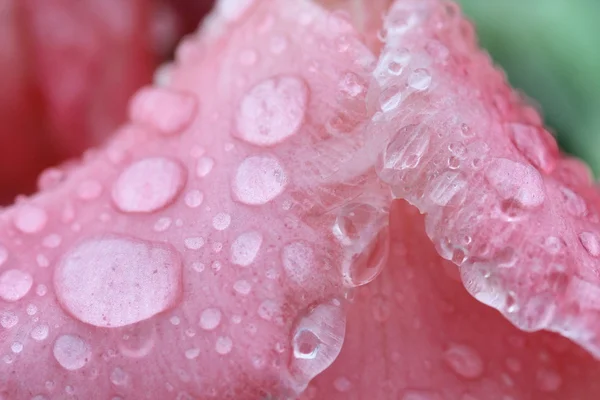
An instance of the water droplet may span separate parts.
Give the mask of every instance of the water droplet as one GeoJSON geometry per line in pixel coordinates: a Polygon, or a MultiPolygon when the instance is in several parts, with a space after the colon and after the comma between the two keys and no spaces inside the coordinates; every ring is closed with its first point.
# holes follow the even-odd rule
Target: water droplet
{"type": "Polygon", "coordinates": [[[196,98],[193,94],[180,92],[170,89],[158,87],[148,88],[139,89],[130,102],[129,116],[132,122],[154,128],[160,133],[168,135],[178,134],[188,127],[192,121],[197,111],[197,103],[196,98]]]}
{"type": "Polygon", "coordinates": [[[217,328],[221,321],[222,315],[220,310],[216,308],[207,308],[201,313],[200,320],[199,324],[202,329],[207,330],[213,330],[217,328]]]}
{"type": "Polygon", "coordinates": [[[73,248],[62,257],[55,271],[54,282],[57,296],[61,304],[69,313],[83,322],[100,327],[119,327],[145,320],[174,306],[179,300],[182,291],[181,262],[180,256],[172,246],[164,243],[144,241],[117,235],[105,235],[86,239],[73,248]]]}
{"type": "Polygon", "coordinates": [[[18,354],[22,352],[24,348],[23,344],[20,342],[13,342],[11,346],[11,351],[16,354],[18,354]]]}
{"type": "Polygon", "coordinates": [[[157,232],[163,232],[167,230],[171,225],[172,223],[172,219],[168,217],[162,217],[158,219],[154,225],[153,229],[157,232]]]}
{"type": "Polygon", "coordinates": [[[545,191],[543,178],[537,170],[529,165],[523,164],[506,159],[495,159],[486,171],[486,178],[503,199],[517,202],[522,208],[534,208],[540,206],[545,200],[545,191]]]}
{"type": "Polygon", "coordinates": [[[391,140],[382,154],[382,164],[379,173],[380,177],[385,181],[392,184],[397,178],[397,171],[417,168],[423,156],[429,147],[430,137],[428,133],[423,131],[418,125],[409,125],[400,129],[391,140]]]}
{"type": "Polygon", "coordinates": [[[46,294],[48,290],[47,286],[43,284],[39,284],[36,288],[36,294],[41,297],[45,295],[46,294]]]}
{"type": "Polygon", "coordinates": [[[279,76],[262,82],[251,88],[241,101],[236,117],[237,132],[240,138],[252,144],[260,146],[270,146],[282,142],[296,133],[300,128],[304,120],[307,107],[309,90],[304,80],[293,76],[279,76]]]}
{"type": "Polygon", "coordinates": [[[120,335],[118,346],[119,351],[123,356],[136,359],[144,357],[150,353],[154,347],[156,339],[156,328],[154,322],[151,320],[147,320],[123,328],[119,331],[120,335]]]}
{"type": "Polygon", "coordinates": [[[95,180],[83,180],[79,185],[77,189],[77,196],[81,199],[87,201],[97,199],[101,194],[103,190],[102,184],[95,180]]]}
{"type": "Polygon", "coordinates": [[[48,336],[49,332],[49,328],[47,324],[42,324],[34,327],[31,332],[30,335],[33,339],[37,341],[41,341],[45,340],[48,336]]]}
{"type": "Polygon", "coordinates": [[[471,347],[464,345],[453,344],[444,352],[444,360],[454,372],[458,375],[468,379],[475,379],[479,377],[483,374],[484,365],[482,360],[478,353],[471,347]]]}
{"type": "Polygon", "coordinates": [[[353,72],[346,72],[343,76],[338,85],[339,89],[346,96],[352,98],[356,98],[366,93],[366,86],[365,80],[355,73],[353,72]]]}
{"type": "Polygon", "coordinates": [[[17,301],[27,295],[33,284],[33,279],[30,273],[15,269],[9,269],[0,274],[0,298],[6,301],[12,302],[17,301]]]}
{"type": "Polygon", "coordinates": [[[192,250],[198,250],[204,246],[205,242],[205,240],[201,237],[189,237],[184,239],[184,244],[187,249],[192,250]]]}
{"type": "Polygon", "coordinates": [[[387,72],[392,75],[398,76],[401,75],[405,68],[409,64],[411,57],[410,52],[406,49],[400,49],[392,53],[387,54],[386,60],[387,64],[387,72]]]}
{"type": "Polygon", "coordinates": [[[562,379],[560,375],[555,371],[548,369],[540,369],[536,375],[536,379],[539,390],[546,392],[555,392],[561,387],[562,383],[562,379]]]}
{"type": "Polygon", "coordinates": [[[163,157],[153,157],[137,161],[130,165],[120,174],[113,187],[112,198],[117,208],[121,211],[135,213],[150,213],[164,208],[173,202],[182,190],[186,179],[186,172],[178,161],[163,157]]]}
{"type": "MultiPolygon", "coordinates": [[[[43,239],[42,244],[44,247],[52,249],[57,248],[62,242],[62,238],[60,235],[56,234],[50,234],[43,239]]],[[[1,260],[0,262],[0,266],[2,264],[1,260]]],[[[0,261],[1,259],[1,254],[0,255],[0,261]]],[[[1,253],[1,249],[0,248],[0,253],[1,253]]]]}
{"type": "Polygon", "coordinates": [[[187,206],[191,208],[196,208],[200,206],[203,202],[204,198],[204,196],[202,192],[198,190],[190,190],[185,196],[184,201],[187,206]]]}
{"type": "Polygon", "coordinates": [[[214,166],[215,162],[213,158],[207,157],[206,156],[199,159],[198,160],[196,166],[196,175],[201,178],[206,177],[212,170],[214,166]]]}
{"type": "Polygon", "coordinates": [[[258,55],[256,51],[251,49],[246,49],[241,52],[239,56],[239,62],[244,66],[250,66],[255,65],[258,59],[258,55]]]}
{"type": "Polygon", "coordinates": [[[462,196],[467,186],[467,181],[462,173],[455,171],[446,171],[432,181],[428,187],[430,201],[439,206],[446,206],[452,203],[460,203],[462,200],[462,196]]]}
{"type": "Polygon", "coordinates": [[[231,338],[225,336],[221,336],[219,337],[218,337],[215,345],[215,349],[218,354],[225,355],[230,353],[232,349],[233,345],[231,338]]]}
{"type": "Polygon", "coordinates": [[[412,88],[418,91],[423,91],[428,89],[431,83],[432,79],[431,75],[427,69],[423,68],[419,68],[414,70],[411,74],[408,79],[408,85],[412,88]]]}
{"type": "Polygon", "coordinates": [[[350,391],[351,387],[352,389],[352,384],[347,378],[342,376],[335,379],[333,384],[336,390],[343,393],[346,392],[350,391]]]}
{"type": "Polygon", "coordinates": [[[596,233],[590,232],[583,232],[579,234],[579,239],[581,243],[584,248],[591,256],[596,257],[600,257],[600,237],[596,233]]]}
{"type": "Polygon", "coordinates": [[[15,227],[24,233],[29,234],[38,233],[44,229],[48,220],[48,216],[45,210],[39,207],[32,205],[20,205],[17,209],[13,220],[15,227]]]}
{"type": "Polygon", "coordinates": [[[282,53],[287,49],[288,45],[288,40],[285,36],[277,35],[270,38],[270,49],[272,53],[276,54],[280,54],[282,53]]]}
{"type": "Polygon", "coordinates": [[[197,358],[200,354],[200,349],[198,348],[192,348],[187,350],[184,352],[186,358],[190,360],[197,358]]]}
{"type": "Polygon", "coordinates": [[[212,223],[213,223],[213,228],[217,230],[222,231],[226,229],[230,226],[231,220],[231,216],[227,213],[218,213],[218,214],[214,216],[212,223]]]}
{"type": "Polygon", "coordinates": [[[88,363],[92,356],[91,347],[79,336],[67,334],[59,337],[55,342],[53,348],[53,354],[57,362],[65,369],[71,371],[81,369],[88,363]]]}
{"type": "Polygon", "coordinates": [[[546,173],[550,173],[554,170],[559,154],[558,147],[552,135],[544,129],[533,126],[516,123],[512,123],[507,126],[513,142],[516,148],[537,168],[546,173]]]}
{"type": "Polygon", "coordinates": [[[9,254],[7,248],[0,244],[0,266],[1,266],[5,263],[8,258],[9,254]]]}
{"type": "Polygon", "coordinates": [[[332,229],[332,233],[343,247],[345,253],[342,262],[341,270],[346,285],[353,287],[364,285],[374,280],[382,270],[387,260],[389,252],[389,232],[387,224],[387,214],[381,210],[369,204],[351,203],[341,208],[332,229]]]}
{"type": "Polygon", "coordinates": [[[119,386],[125,386],[128,384],[129,380],[129,376],[122,368],[118,367],[114,368],[110,375],[110,380],[114,385],[119,386]]]}
{"type": "Polygon", "coordinates": [[[181,321],[181,319],[177,316],[172,316],[169,320],[172,325],[176,326],[180,325],[181,321]]]}
{"type": "Polygon", "coordinates": [[[392,85],[388,87],[385,87],[381,92],[378,99],[380,107],[382,112],[388,112],[392,111],[397,108],[400,104],[402,99],[402,91],[400,87],[396,85],[392,85]]]}
{"type": "Polygon", "coordinates": [[[315,258],[312,248],[307,243],[301,242],[294,242],[285,246],[282,250],[282,263],[286,273],[290,279],[297,283],[304,283],[315,271],[315,258]]]}
{"type": "Polygon", "coordinates": [[[6,329],[9,329],[15,326],[19,321],[19,319],[17,315],[11,311],[4,311],[0,313],[0,326],[1,326],[6,329]]]}
{"type": "Polygon", "coordinates": [[[290,362],[290,369],[300,384],[306,384],[316,376],[329,367],[338,356],[344,341],[346,325],[345,313],[339,306],[327,303],[323,303],[317,306],[299,319],[295,325],[292,335],[292,342],[293,356],[290,362]]]}
{"type": "Polygon", "coordinates": [[[258,205],[265,204],[273,200],[283,192],[287,184],[287,177],[285,172],[279,161],[275,158],[271,156],[252,156],[244,160],[237,169],[233,183],[233,190],[238,199],[244,204],[253,205],[258,205]]]}
{"type": "Polygon", "coordinates": [[[241,234],[235,239],[231,246],[231,260],[233,264],[243,266],[249,266],[256,258],[262,245],[263,237],[259,232],[254,231],[250,231],[241,234]]]}
{"type": "Polygon", "coordinates": [[[33,304],[29,304],[26,309],[26,313],[30,316],[32,316],[36,314],[38,310],[37,306],[36,306],[33,304]]]}
{"type": "Polygon", "coordinates": [[[248,295],[250,292],[252,288],[251,284],[248,281],[244,280],[239,280],[234,283],[233,288],[236,292],[242,295],[248,295]]]}
{"type": "Polygon", "coordinates": [[[281,308],[280,310],[280,305],[276,302],[272,300],[264,300],[259,306],[257,312],[260,317],[266,321],[270,321],[275,319],[280,318],[281,308]]]}
{"type": "Polygon", "coordinates": [[[374,319],[379,322],[383,322],[387,321],[390,317],[392,309],[392,305],[390,300],[388,296],[382,295],[375,295],[370,300],[371,304],[372,314],[374,319]]]}
{"type": "Polygon", "coordinates": [[[566,187],[561,187],[560,190],[564,204],[565,209],[572,215],[576,217],[583,217],[588,213],[586,202],[577,194],[570,189],[566,187]]]}
{"type": "Polygon", "coordinates": [[[521,362],[517,359],[513,358],[508,358],[506,361],[506,365],[509,371],[513,372],[514,373],[518,373],[522,371],[522,366],[521,362]]]}

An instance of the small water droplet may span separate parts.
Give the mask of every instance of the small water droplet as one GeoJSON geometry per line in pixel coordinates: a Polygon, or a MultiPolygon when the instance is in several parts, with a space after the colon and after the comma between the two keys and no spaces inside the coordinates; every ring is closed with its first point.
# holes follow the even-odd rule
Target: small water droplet
{"type": "Polygon", "coordinates": [[[331,365],[338,356],[344,341],[346,325],[345,312],[338,306],[326,302],[317,306],[299,319],[296,323],[292,335],[292,342],[293,356],[290,362],[290,369],[300,384],[306,384],[316,376],[331,365]]]}
{"type": "Polygon", "coordinates": [[[282,142],[295,134],[300,128],[304,120],[307,107],[309,91],[308,87],[304,80],[294,76],[281,76],[261,82],[249,90],[241,101],[236,117],[237,133],[241,139],[249,143],[260,146],[270,146],[282,142]]]}
{"type": "Polygon", "coordinates": [[[18,317],[14,312],[10,311],[4,311],[0,313],[0,326],[1,326],[6,329],[9,329],[13,327],[19,322],[19,318],[18,317]]]}
{"type": "Polygon", "coordinates": [[[272,300],[264,300],[259,306],[257,312],[260,317],[266,321],[270,321],[281,317],[281,312],[280,305],[276,302],[272,300]]]}
{"type": "Polygon", "coordinates": [[[39,207],[32,205],[20,205],[17,209],[13,220],[15,227],[24,233],[29,234],[38,233],[44,229],[48,221],[48,216],[45,210],[39,207]]]}
{"type": "Polygon", "coordinates": [[[548,369],[540,369],[536,375],[536,379],[539,390],[546,392],[554,392],[558,390],[562,385],[562,379],[558,372],[548,369]]]}
{"type": "Polygon", "coordinates": [[[120,330],[120,337],[118,343],[119,352],[125,357],[137,359],[145,357],[153,350],[156,339],[156,328],[152,320],[147,320],[125,327],[120,330]]]}
{"type": "Polygon", "coordinates": [[[419,68],[414,70],[411,74],[408,79],[408,85],[413,89],[419,91],[423,91],[428,89],[432,81],[432,78],[430,73],[427,69],[423,68],[419,68]]]}
{"type": "Polygon", "coordinates": [[[387,71],[389,74],[397,76],[401,75],[404,70],[408,65],[410,61],[411,57],[410,52],[406,49],[400,49],[392,53],[388,54],[387,63],[387,71]]]}
{"type": "Polygon", "coordinates": [[[160,133],[167,135],[172,135],[180,133],[190,125],[197,111],[197,102],[196,98],[193,94],[180,92],[162,87],[147,87],[139,90],[130,101],[129,115],[132,122],[147,126],[155,129],[160,133]]]}
{"type": "Polygon", "coordinates": [[[168,217],[160,217],[155,223],[153,229],[157,232],[163,232],[167,230],[171,225],[172,223],[172,219],[168,217]]]}
{"type": "Polygon", "coordinates": [[[42,284],[38,284],[36,288],[36,294],[41,297],[42,297],[46,294],[48,290],[46,285],[42,284]]]}
{"type": "Polygon", "coordinates": [[[219,325],[221,321],[222,315],[220,310],[216,308],[207,308],[201,313],[200,320],[199,324],[202,329],[207,330],[212,330],[216,329],[219,325]]]}
{"type": "Polygon", "coordinates": [[[302,283],[308,280],[315,271],[315,258],[312,248],[307,243],[298,241],[286,245],[282,250],[282,263],[286,273],[290,279],[297,283],[302,283]]]}
{"type": "Polygon", "coordinates": [[[423,156],[429,147],[430,137],[428,133],[423,131],[418,125],[409,125],[400,129],[394,136],[387,146],[382,155],[381,167],[379,171],[380,177],[388,183],[393,183],[397,178],[397,173],[404,170],[417,168],[423,156]]]}
{"type": "Polygon", "coordinates": [[[332,229],[332,233],[343,247],[345,253],[342,262],[341,270],[346,285],[353,287],[364,285],[374,280],[382,270],[387,260],[389,252],[389,230],[387,224],[387,213],[369,204],[351,203],[341,208],[332,229]]]}
{"type": "Polygon", "coordinates": [[[215,229],[221,231],[225,230],[229,227],[231,222],[231,218],[230,214],[221,212],[216,215],[215,215],[212,222],[214,230],[215,229]]]}
{"type": "Polygon", "coordinates": [[[287,176],[282,166],[278,160],[271,156],[252,156],[244,160],[237,169],[233,183],[233,190],[239,201],[248,205],[260,205],[265,204],[273,200],[283,192],[287,184],[287,176]]]}
{"type": "Polygon", "coordinates": [[[191,208],[196,208],[198,207],[203,203],[204,197],[203,193],[199,190],[195,189],[188,192],[185,196],[184,200],[186,205],[191,208]]]}
{"type": "Polygon", "coordinates": [[[241,234],[234,240],[231,246],[231,260],[234,265],[247,266],[251,265],[256,258],[262,245],[263,237],[258,231],[250,231],[241,234]]]}
{"type": "Polygon", "coordinates": [[[252,286],[248,281],[244,280],[238,280],[233,284],[233,289],[238,293],[242,295],[247,295],[251,292],[252,286]]]}
{"type": "Polygon", "coordinates": [[[597,233],[589,232],[583,232],[579,234],[579,239],[581,243],[584,248],[591,256],[596,257],[600,257],[600,238],[597,233]]]}
{"type": "Polygon", "coordinates": [[[389,297],[379,294],[372,297],[370,301],[371,305],[372,313],[374,320],[378,322],[383,322],[387,321],[390,317],[392,309],[392,305],[389,297]]]}
{"type": "Polygon", "coordinates": [[[460,203],[463,198],[464,192],[468,185],[465,177],[462,173],[455,171],[446,171],[432,181],[428,187],[429,197],[433,203],[439,206],[447,206],[452,203],[460,203]]]}
{"type": "Polygon", "coordinates": [[[16,354],[18,354],[22,352],[24,348],[23,344],[20,342],[13,342],[11,346],[11,351],[16,354]]]}
{"type": "Polygon", "coordinates": [[[476,350],[468,346],[464,345],[453,344],[444,352],[444,359],[451,369],[459,376],[469,379],[475,379],[480,377],[483,373],[484,366],[481,358],[476,350]]]}
{"type": "Polygon", "coordinates": [[[233,345],[232,339],[226,336],[221,336],[219,337],[218,337],[215,345],[215,349],[218,354],[225,355],[230,353],[232,349],[233,345]]]}
{"type": "Polygon", "coordinates": [[[250,66],[255,65],[258,60],[258,55],[256,51],[251,49],[247,49],[242,51],[241,50],[239,57],[239,62],[244,66],[250,66]]]}
{"type": "Polygon", "coordinates": [[[514,373],[518,373],[522,371],[522,366],[521,362],[517,359],[512,357],[506,359],[506,365],[509,371],[514,373]]]}
{"type": "Polygon", "coordinates": [[[540,206],[544,201],[546,197],[543,178],[537,170],[529,165],[523,164],[506,159],[499,158],[493,161],[486,171],[486,178],[498,193],[505,200],[513,201],[523,208],[534,208],[540,206]]]}
{"type": "Polygon", "coordinates": [[[189,237],[184,239],[184,244],[187,249],[192,250],[198,250],[204,246],[205,242],[205,240],[201,237],[189,237]]]}
{"type": "Polygon", "coordinates": [[[0,298],[6,301],[12,302],[17,301],[26,296],[33,284],[33,277],[27,272],[16,269],[10,269],[0,273],[0,298]]]}
{"type": "Polygon", "coordinates": [[[179,253],[169,244],[145,241],[116,235],[104,235],[86,239],[74,247],[62,257],[55,270],[54,282],[56,293],[61,305],[72,315],[81,321],[99,327],[117,327],[131,324],[145,320],[174,306],[179,300],[181,292],[181,261],[179,253]]]}
{"type": "Polygon", "coordinates": [[[285,36],[277,35],[270,38],[270,49],[272,53],[276,54],[280,54],[282,53],[287,49],[288,45],[288,40],[285,36]]]}
{"type": "Polygon", "coordinates": [[[165,208],[173,202],[182,190],[186,179],[186,174],[184,169],[178,161],[163,157],[152,157],[137,161],[127,167],[119,176],[113,186],[112,193],[112,198],[115,205],[121,212],[140,213],[149,213],[165,208]]]}
{"type": "Polygon", "coordinates": [[[26,313],[30,316],[32,316],[36,314],[38,310],[37,306],[36,306],[33,304],[29,304],[26,309],[26,313]]]}
{"type": "Polygon", "coordinates": [[[97,199],[102,194],[103,188],[102,184],[96,180],[83,180],[79,185],[77,189],[77,195],[80,199],[88,201],[97,199]]]}
{"type": "Polygon", "coordinates": [[[49,332],[49,326],[45,324],[41,324],[34,327],[31,332],[30,335],[33,339],[37,341],[41,341],[45,340],[48,336],[49,332]]]}
{"type": "Polygon", "coordinates": [[[169,320],[172,325],[176,326],[180,325],[181,321],[181,319],[177,316],[172,316],[169,320]]]}
{"type": "Polygon", "coordinates": [[[110,375],[110,380],[114,385],[119,386],[126,386],[129,382],[129,374],[119,367],[115,367],[117,368],[114,368],[110,375]]]}
{"type": "Polygon", "coordinates": [[[53,354],[57,362],[65,369],[71,371],[77,370],[83,368],[90,360],[92,356],[91,349],[88,343],[78,336],[68,334],[66,335],[61,335],[55,342],[53,348],[53,354]]]}
{"type": "Polygon", "coordinates": [[[335,379],[333,384],[336,390],[343,393],[348,392],[352,389],[352,384],[348,378],[342,376],[335,379]]]}
{"type": "Polygon", "coordinates": [[[200,158],[199,158],[196,165],[196,175],[200,178],[206,177],[212,170],[214,166],[215,162],[213,158],[205,156],[200,158]]]}
{"type": "Polygon", "coordinates": [[[385,112],[389,112],[394,110],[400,105],[402,98],[402,91],[400,87],[396,85],[392,85],[384,88],[381,92],[378,99],[381,111],[385,112]]]}
{"type": "MultiPolygon", "coordinates": [[[[62,238],[60,235],[56,234],[50,234],[43,239],[42,244],[44,247],[52,249],[59,247],[62,242],[62,238]]],[[[0,265],[2,264],[1,259],[2,255],[1,254],[1,248],[0,251],[0,265]]]]}
{"type": "Polygon", "coordinates": [[[198,348],[191,348],[187,350],[184,352],[186,358],[190,360],[197,358],[200,354],[200,349],[198,348]]]}

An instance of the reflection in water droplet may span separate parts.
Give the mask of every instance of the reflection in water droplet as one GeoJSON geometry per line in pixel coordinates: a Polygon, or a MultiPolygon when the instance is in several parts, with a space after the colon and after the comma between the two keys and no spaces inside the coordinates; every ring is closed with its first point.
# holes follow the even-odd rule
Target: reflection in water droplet
{"type": "Polygon", "coordinates": [[[142,321],[170,308],[179,301],[181,293],[181,261],[179,253],[169,244],[145,241],[116,235],[105,235],[86,239],[79,243],[63,256],[55,269],[54,282],[56,293],[62,307],[79,320],[98,327],[119,327],[142,321]]]}
{"type": "Polygon", "coordinates": [[[245,95],[240,104],[236,119],[237,132],[240,138],[252,144],[260,146],[270,146],[282,142],[296,133],[303,123],[307,106],[309,89],[302,79],[292,76],[281,76],[276,78],[271,78],[256,85],[245,95]]]}
{"type": "Polygon", "coordinates": [[[458,375],[464,378],[473,379],[480,377],[483,373],[483,361],[477,352],[471,347],[464,345],[453,344],[448,348],[444,354],[444,359],[450,368],[458,375]]]}
{"type": "Polygon", "coordinates": [[[10,269],[0,273],[0,298],[6,301],[13,302],[21,299],[29,292],[33,284],[33,277],[27,272],[15,269],[10,269]]]}
{"type": "Polygon", "coordinates": [[[278,160],[271,156],[252,156],[244,160],[237,169],[233,183],[233,190],[238,200],[245,204],[252,205],[260,205],[265,204],[273,200],[283,192],[287,184],[287,176],[283,168],[278,160]]]}
{"type": "Polygon", "coordinates": [[[125,169],[117,179],[113,186],[112,193],[112,198],[115,205],[121,212],[142,213],[150,213],[164,208],[173,202],[182,190],[186,179],[186,174],[184,169],[178,161],[163,157],[153,157],[136,161],[125,169]]]}
{"type": "Polygon", "coordinates": [[[353,203],[341,208],[332,229],[333,234],[343,247],[344,254],[341,269],[345,284],[351,287],[362,286],[374,280],[381,272],[387,260],[389,252],[389,232],[387,224],[387,214],[382,210],[368,204],[353,203]]]}
{"type": "Polygon", "coordinates": [[[74,335],[61,335],[55,342],[53,348],[53,354],[57,362],[65,369],[71,371],[81,369],[88,363],[91,358],[91,348],[81,337],[74,335]]]}

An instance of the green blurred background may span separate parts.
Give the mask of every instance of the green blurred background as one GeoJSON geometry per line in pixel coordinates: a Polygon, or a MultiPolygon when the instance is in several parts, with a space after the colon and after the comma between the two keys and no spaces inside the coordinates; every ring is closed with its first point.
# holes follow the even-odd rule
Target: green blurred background
{"type": "Polygon", "coordinates": [[[541,105],[546,122],[555,132],[563,149],[584,159],[588,162],[598,177],[600,173],[600,0],[458,0],[466,14],[476,25],[481,44],[506,71],[512,84],[523,91],[541,105]]]}

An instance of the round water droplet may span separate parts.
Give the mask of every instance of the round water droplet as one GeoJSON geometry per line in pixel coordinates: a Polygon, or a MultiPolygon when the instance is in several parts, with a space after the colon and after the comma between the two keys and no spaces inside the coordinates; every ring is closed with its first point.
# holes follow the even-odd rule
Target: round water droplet
{"type": "Polygon", "coordinates": [[[197,111],[197,103],[196,98],[193,94],[180,92],[170,89],[158,87],[148,87],[139,90],[134,96],[130,102],[129,115],[132,122],[147,126],[155,129],[160,133],[167,135],[178,134],[189,126],[193,119],[197,111]]]}
{"type": "Polygon", "coordinates": [[[190,237],[184,239],[184,244],[187,249],[192,250],[198,250],[204,246],[205,242],[205,240],[201,237],[190,237]]]}
{"type": "Polygon", "coordinates": [[[214,216],[212,223],[213,223],[213,228],[220,231],[226,230],[229,226],[231,222],[231,216],[227,213],[218,213],[218,214],[214,216]]]}
{"type": "Polygon", "coordinates": [[[1,326],[6,329],[9,329],[13,327],[19,322],[19,318],[18,317],[14,312],[10,311],[4,311],[0,312],[0,326],[1,326]]]}
{"type": "Polygon", "coordinates": [[[234,283],[233,288],[236,292],[242,295],[247,295],[251,292],[252,286],[248,281],[244,280],[239,280],[234,283]]]}
{"type": "Polygon", "coordinates": [[[237,169],[233,183],[233,190],[239,201],[245,204],[252,205],[258,205],[265,204],[273,200],[283,192],[287,184],[287,176],[283,168],[278,160],[271,156],[252,156],[244,160],[237,169]]]}
{"type": "Polygon", "coordinates": [[[67,334],[59,337],[55,342],[53,348],[53,354],[57,362],[65,369],[71,371],[81,369],[88,363],[92,356],[91,347],[80,336],[67,334]]]}
{"type": "Polygon", "coordinates": [[[56,294],[63,308],[81,321],[99,327],[119,327],[145,320],[174,306],[180,299],[182,288],[182,265],[180,255],[171,245],[163,243],[144,241],[117,235],[106,235],[87,239],[81,242],[64,255],[56,267],[54,278],[56,294]]]}
{"type": "Polygon", "coordinates": [[[77,189],[77,196],[81,199],[86,201],[97,199],[101,195],[103,188],[101,183],[95,180],[85,180],[80,183],[77,189]]]}
{"type": "Polygon", "coordinates": [[[47,324],[42,324],[34,327],[31,332],[30,335],[33,339],[37,341],[41,341],[45,340],[48,336],[49,332],[49,328],[47,324]]]}
{"type": "Polygon", "coordinates": [[[204,196],[202,192],[198,190],[191,190],[185,195],[185,199],[184,200],[186,205],[191,208],[196,208],[200,206],[203,202],[204,198],[204,196]]]}
{"type": "Polygon", "coordinates": [[[312,249],[306,242],[294,242],[285,246],[282,250],[282,263],[288,277],[295,282],[300,284],[308,280],[315,271],[315,257],[312,249]]]}
{"type": "Polygon", "coordinates": [[[390,317],[392,309],[392,305],[390,300],[388,296],[382,295],[375,295],[370,300],[372,312],[373,317],[375,321],[379,322],[383,322],[387,321],[390,317]]]}
{"type": "Polygon", "coordinates": [[[341,208],[332,229],[333,234],[342,246],[344,253],[341,268],[344,281],[347,286],[354,287],[364,285],[374,280],[381,272],[387,260],[389,252],[389,231],[387,223],[387,214],[381,210],[368,204],[352,203],[341,208]]]}
{"type": "Polygon", "coordinates": [[[164,208],[173,202],[182,190],[186,179],[186,174],[184,169],[178,161],[163,157],[153,157],[136,161],[125,169],[120,175],[113,186],[112,195],[113,202],[120,211],[135,213],[150,213],[164,208]]]}
{"type": "Polygon", "coordinates": [[[129,382],[129,375],[122,368],[118,367],[117,367],[111,372],[110,376],[110,380],[114,385],[119,386],[126,386],[129,382]]]}
{"type": "Polygon", "coordinates": [[[207,330],[212,330],[216,329],[219,325],[221,321],[222,315],[220,310],[216,308],[207,308],[201,313],[200,320],[199,324],[202,329],[207,330]]]}
{"type": "Polygon", "coordinates": [[[250,231],[241,234],[235,239],[231,246],[231,263],[242,266],[250,266],[256,258],[262,245],[263,237],[259,232],[254,231],[250,231]]]}
{"type": "Polygon", "coordinates": [[[581,243],[584,248],[591,256],[596,257],[600,257],[600,238],[597,233],[589,232],[583,232],[579,234],[579,239],[581,243]]]}
{"type": "Polygon", "coordinates": [[[15,269],[10,269],[0,273],[0,298],[6,301],[13,302],[21,299],[29,292],[33,284],[33,279],[30,273],[15,269]]]}
{"type": "Polygon", "coordinates": [[[48,220],[48,216],[45,210],[39,207],[32,205],[22,205],[17,208],[14,216],[14,220],[15,227],[24,233],[31,234],[38,233],[44,229],[48,220]]]}
{"type": "Polygon", "coordinates": [[[352,383],[347,378],[342,376],[335,379],[333,384],[336,390],[343,393],[348,392],[350,391],[352,387],[352,383]]]}
{"type": "Polygon", "coordinates": [[[270,321],[281,317],[281,312],[280,305],[276,302],[272,300],[264,300],[259,306],[257,312],[260,317],[266,321],[270,321]]]}
{"type": "Polygon", "coordinates": [[[298,319],[292,332],[292,344],[293,354],[289,366],[290,370],[300,385],[304,385],[331,365],[338,356],[344,341],[346,325],[346,319],[344,311],[338,306],[330,303],[322,303],[298,319]]]}
{"type": "Polygon", "coordinates": [[[198,348],[192,348],[187,350],[186,350],[184,354],[187,359],[191,360],[197,358],[200,354],[200,349],[198,348]]]}
{"type": "Polygon", "coordinates": [[[562,385],[562,379],[560,375],[555,371],[548,369],[540,369],[536,375],[536,379],[539,390],[545,392],[554,392],[558,390],[562,385]]]}
{"type": "Polygon", "coordinates": [[[230,353],[232,349],[233,345],[232,339],[228,337],[224,336],[219,336],[221,337],[218,337],[215,345],[215,349],[218,354],[225,355],[230,353]]]}
{"type": "Polygon", "coordinates": [[[444,354],[444,359],[450,368],[459,376],[469,379],[475,379],[480,377],[483,373],[484,367],[483,362],[477,351],[470,347],[465,345],[460,345],[454,344],[448,348],[444,354]]]}
{"type": "Polygon", "coordinates": [[[213,158],[207,157],[206,156],[198,159],[196,166],[196,175],[200,178],[206,177],[212,170],[214,166],[215,162],[213,158]]]}
{"type": "Polygon", "coordinates": [[[13,342],[11,346],[11,351],[16,354],[18,354],[22,352],[24,348],[23,344],[20,342],[13,342]]]}
{"type": "Polygon", "coordinates": [[[411,74],[408,79],[408,85],[413,89],[418,91],[422,91],[426,90],[430,87],[432,80],[431,74],[427,69],[423,68],[419,68],[414,70],[411,74]]]}
{"type": "Polygon", "coordinates": [[[151,320],[147,320],[123,328],[119,330],[119,334],[118,347],[119,351],[123,356],[136,359],[145,357],[153,350],[156,340],[156,328],[155,323],[151,320]]]}
{"type": "Polygon", "coordinates": [[[393,137],[382,154],[382,159],[379,171],[379,175],[386,183],[395,183],[398,179],[398,173],[404,170],[413,169],[417,167],[429,146],[430,138],[429,134],[417,125],[408,125],[399,130],[393,137]]]}
{"type": "Polygon", "coordinates": [[[245,95],[240,104],[236,117],[237,132],[240,138],[252,144],[260,146],[269,146],[282,142],[296,133],[300,128],[304,120],[307,107],[309,90],[304,80],[293,76],[281,76],[263,81],[255,86],[245,95]]]}
{"type": "Polygon", "coordinates": [[[537,170],[529,165],[523,164],[506,159],[499,158],[493,161],[486,171],[486,177],[489,182],[504,200],[510,200],[515,202],[523,208],[534,208],[540,206],[544,201],[546,197],[543,178],[537,170]]]}
{"type": "Polygon", "coordinates": [[[153,227],[156,232],[163,232],[167,230],[170,227],[172,223],[172,219],[167,217],[161,217],[155,222],[154,227],[153,227]]]}
{"type": "MultiPolygon", "coordinates": [[[[62,238],[60,235],[56,234],[51,234],[49,235],[43,239],[42,244],[44,247],[49,248],[51,249],[56,248],[62,243],[62,238]]],[[[1,255],[0,253],[0,257],[1,259],[1,255]]],[[[1,261],[0,264],[1,266],[1,261]]]]}

